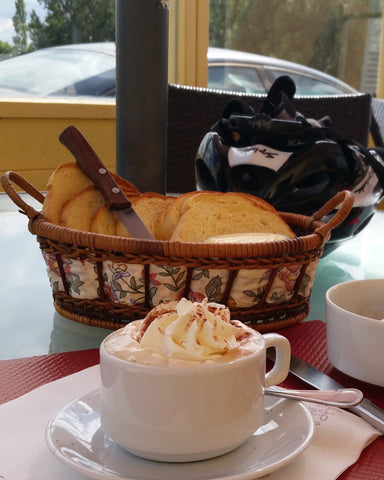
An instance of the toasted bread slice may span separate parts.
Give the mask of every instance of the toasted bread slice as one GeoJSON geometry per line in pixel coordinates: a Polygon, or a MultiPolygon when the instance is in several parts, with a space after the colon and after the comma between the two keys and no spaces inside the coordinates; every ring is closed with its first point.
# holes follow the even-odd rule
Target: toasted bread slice
{"type": "Polygon", "coordinates": [[[92,220],[97,211],[104,205],[104,200],[101,194],[94,185],[90,185],[68,200],[63,206],[61,211],[60,222],[63,225],[75,229],[85,231],[91,231],[92,220]]]}
{"type": "Polygon", "coordinates": [[[138,198],[141,194],[140,190],[134,185],[124,178],[111,171],[109,172],[121,189],[124,193],[131,201],[135,198],[138,198]]]}
{"type": "Polygon", "coordinates": [[[177,197],[174,201],[169,203],[166,207],[161,215],[160,220],[157,225],[156,238],[163,240],[169,240],[171,237],[178,223],[182,213],[184,203],[192,196],[198,193],[197,191],[191,191],[183,194],[177,197]]]}
{"type": "Polygon", "coordinates": [[[91,221],[90,231],[96,233],[108,235],[116,235],[116,229],[117,219],[113,213],[103,204],[96,212],[91,221]]]}
{"type": "MultiPolygon", "coordinates": [[[[70,162],[58,166],[52,174],[47,185],[47,193],[43,202],[42,213],[47,219],[53,223],[60,224],[61,211],[64,204],[88,186],[93,185],[91,181],[82,171],[76,162],[70,162]]],[[[115,173],[110,172],[113,177],[128,198],[133,199],[140,195],[140,191],[132,184],[115,173]]]]}
{"type": "Polygon", "coordinates": [[[85,188],[93,184],[92,183],[76,163],[71,162],[59,165],[50,177],[47,186],[47,193],[44,200],[42,208],[42,213],[51,223],[60,224],[60,217],[62,208],[65,203],[85,188]]]}
{"type": "Polygon", "coordinates": [[[226,243],[234,243],[238,244],[249,243],[262,243],[280,241],[285,240],[289,238],[284,235],[275,233],[267,233],[253,232],[251,233],[241,233],[225,234],[212,237],[209,238],[204,242],[209,243],[219,244],[226,243]]]}
{"type": "MultiPolygon", "coordinates": [[[[143,194],[138,198],[132,202],[132,205],[137,214],[138,214],[154,237],[157,238],[157,225],[160,220],[161,215],[165,208],[174,201],[177,197],[161,195],[161,194],[153,192],[148,192],[143,194]]],[[[116,228],[116,235],[120,236],[131,237],[131,236],[124,226],[118,220],[116,228]]]]}
{"type": "MultiPolygon", "coordinates": [[[[116,235],[117,224],[118,220],[109,208],[108,209],[105,204],[98,209],[92,219],[91,226],[91,232],[98,233],[108,235],[116,235]]],[[[131,191],[127,189],[124,193],[131,202],[138,198],[137,192],[135,190],[131,190],[131,191]]],[[[122,186],[119,185],[122,189],[123,190],[122,186]]]]}
{"type": "Polygon", "coordinates": [[[183,204],[181,217],[171,237],[171,241],[198,242],[203,242],[211,237],[226,234],[259,232],[264,233],[277,233],[293,239],[295,234],[274,208],[262,199],[247,194],[231,192],[227,193],[213,193],[207,194],[202,192],[189,197],[183,204]]]}

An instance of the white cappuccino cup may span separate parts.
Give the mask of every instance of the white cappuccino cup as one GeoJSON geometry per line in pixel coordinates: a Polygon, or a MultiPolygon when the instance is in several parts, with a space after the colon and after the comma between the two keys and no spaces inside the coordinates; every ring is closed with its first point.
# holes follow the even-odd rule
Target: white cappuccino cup
{"type": "MultiPolygon", "coordinates": [[[[263,388],[282,382],[288,374],[290,359],[290,345],[286,338],[277,334],[261,334],[245,326],[248,336],[242,344],[244,348],[239,351],[235,348],[226,354],[215,357],[206,361],[178,359],[164,363],[157,351],[150,349],[143,365],[140,355],[136,356],[134,348],[127,357],[119,358],[116,348],[126,335],[126,328],[110,334],[100,347],[101,387],[101,422],[104,432],[121,447],[138,456],[159,461],[176,462],[197,461],[221,455],[238,447],[262,425],[264,417],[264,399],[263,388]],[[271,347],[276,349],[276,360],[271,370],[266,373],[266,349],[271,347]],[[111,351],[110,344],[115,345],[111,351]]],[[[127,326],[137,333],[141,320],[127,326]]]]}

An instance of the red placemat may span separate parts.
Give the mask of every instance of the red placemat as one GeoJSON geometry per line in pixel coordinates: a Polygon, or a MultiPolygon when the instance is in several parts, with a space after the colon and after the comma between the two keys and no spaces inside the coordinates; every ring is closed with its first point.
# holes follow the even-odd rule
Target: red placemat
{"type": "Polygon", "coordinates": [[[0,362],[0,404],[18,397],[42,385],[79,371],[99,363],[99,350],[88,350],[51,354],[11,360],[4,360],[0,362]]]}

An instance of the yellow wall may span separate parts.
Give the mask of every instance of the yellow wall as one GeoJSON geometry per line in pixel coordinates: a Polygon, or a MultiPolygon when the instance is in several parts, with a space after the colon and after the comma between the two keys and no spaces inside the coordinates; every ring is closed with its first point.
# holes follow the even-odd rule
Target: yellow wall
{"type": "Polygon", "coordinates": [[[0,174],[7,170],[13,170],[20,174],[38,189],[45,190],[48,178],[53,170],[61,163],[75,160],[68,150],[59,142],[58,138],[61,131],[70,124],[75,125],[84,135],[103,161],[110,169],[115,170],[115,100],[106,99],[101,101],[57,101],[53,103],[48,100],[14,100],[10,101],[0,100],[0,174]]]}
{"type": "Polygon", "coordinates": [[[193,86],[206,87],[208,83],[208,66],[207,53],[209,42],[209,0],[171,0],[170,7],[170,60],[172,71],[174,76],[170,83],[175,83],[193,86]]]}
{"type": "Polygon", "coordinates": [[[384,98],[384,9],[383,7],[382,16],[382,21],[381,34],[380,43],[379,62],[378,70],[377,93],[377,98],[384,98]]]}

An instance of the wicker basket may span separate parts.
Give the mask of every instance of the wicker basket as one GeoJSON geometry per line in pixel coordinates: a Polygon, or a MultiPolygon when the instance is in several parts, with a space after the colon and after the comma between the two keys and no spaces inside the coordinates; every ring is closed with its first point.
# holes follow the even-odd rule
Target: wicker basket
{"type": "Polygon", "coordinates": [[[4,190],[29,219],[29,231],[36,235],[46,264],[56,310],[66,318],[85,324],[111,329],[121,328],[130,321],[144,317],[151,308],[161,302],[183,297],[199,300],[207,296],[209,300],[225,304],[230,308],[232,317],[241,320],[261,332],[269,331],[293,325],[301,321],[308,315],[310,294],[317,267],[325,241],[329,238],[331,230],[345,219],[353,206],[353,195],[346,191],[340,192],[311,217],[289,213],[280,214],[298,235],[295,239],[257,244],[210,244],[141,240],[103,235],[78,231],[50,223],[36,210],[25,202],[16,190],[13,183],[42,203],[45,197],[16,172],[6,172],[1,179],[4,190]],[[336,214],[326,223],[319,221],[340,205],[336,214]]]}

